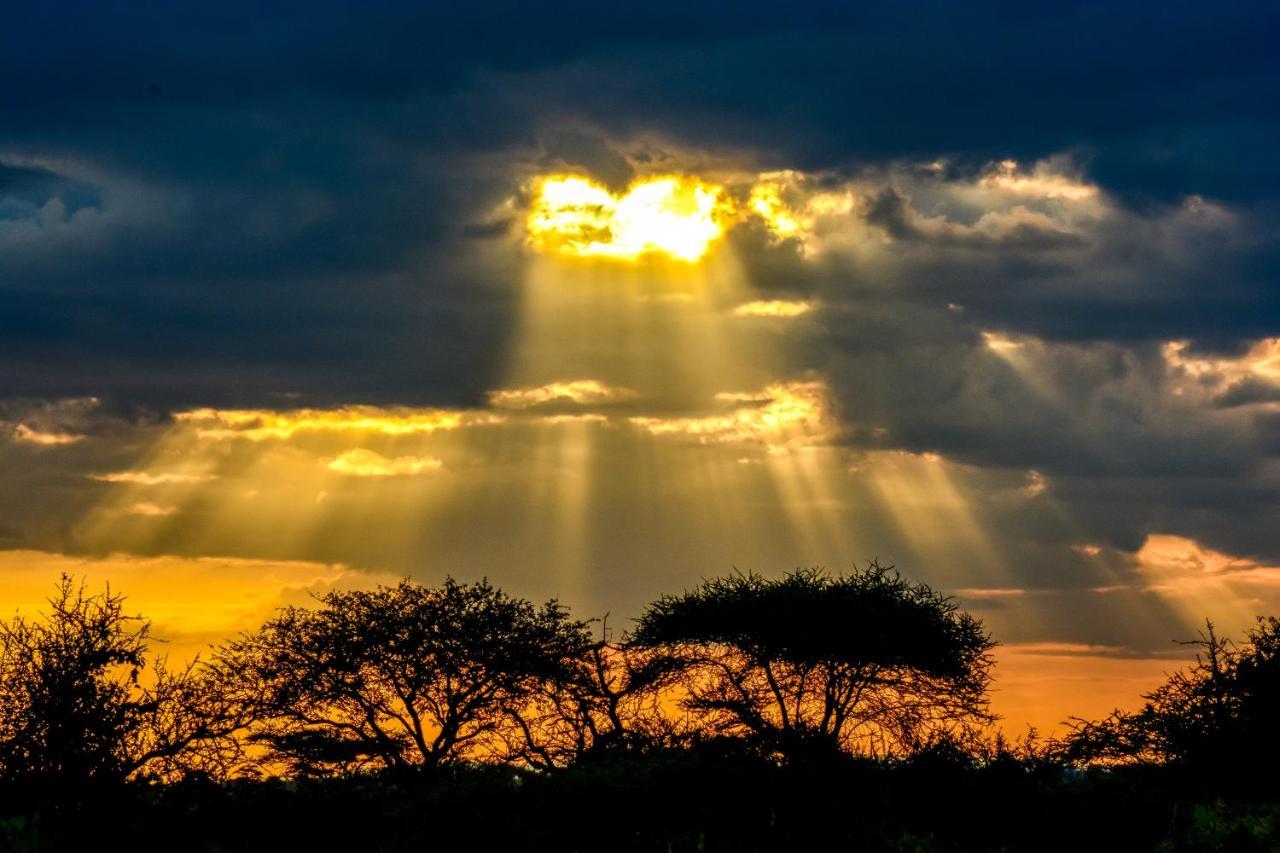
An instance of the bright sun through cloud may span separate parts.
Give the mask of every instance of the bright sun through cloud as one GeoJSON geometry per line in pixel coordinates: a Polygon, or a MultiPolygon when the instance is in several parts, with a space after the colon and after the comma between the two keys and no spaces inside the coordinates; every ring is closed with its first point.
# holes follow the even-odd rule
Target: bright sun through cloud
{"type": "Polygon", "coordinates": [[[527,218],[527,233],[533,246],[567,255],[631,260],[647,254],[659,254],[683,261],[695,261],[704,256],[713,241],[723,234],[723,187],[691,178],[672,176],[639,179],[619,195],[583,177],[552,176],[539,179],[535,185],[535,197],[527,218]]]}

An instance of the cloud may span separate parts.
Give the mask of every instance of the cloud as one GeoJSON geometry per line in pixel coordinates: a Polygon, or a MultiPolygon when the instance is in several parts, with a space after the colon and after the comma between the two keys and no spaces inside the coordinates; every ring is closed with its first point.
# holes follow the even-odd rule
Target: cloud
{"type": "Polygon", "coordinates": [[[1208,398],[1213,405],[1230,408],[1280,400],[1280,338],[1272,337],[1253,342],[1241,356],[1233,357],[1194,354],[1189,340],[1170,341],[1165,344],[1163,352],[1168,368],[1176,383],[1175,394],[1202,399],[1208,398]]]}
{"type": "Polygon", "coordinates": [[[827,388],[820,380],[772,384],[756,392],[720,392],[715,399],[730,408],[726,413],[701,417],[662,418],[641,416],[629,418],[633,425],[655,436],[675,436],[689,438],[701,444],[749,444],[762,445],[771,452],[780,453],[791,447],[823,444],[835,438],[836,424],[830,408],[827,388]]]}
{"type": "Polygon", "coordinates": [[[174,472],[121,471],[99,474],[88,474],[89,479],[105,482],[148,486],[177,484],[191,484],[205,482],[214,478],[209,474],[197,474],[174,472]]]}
{"type": "Polygon", "coordinates": [[[986,249],[1001,247],[1026,250],[1040,250],[1073,248],[1085,245],[1081,235],[1063,227],[1047,215],[1018,205],[1007,211],[988,211],[972,225],[954,222],[942,217],[925,217],[911,207],[909,199],[890,188],[882,191],[871,200],[866,212],[867,221],[883,230],[895,240],[914,241],[967,248],[986,249]]]}
{"type": "Polygon", "coordinates": [[[1162,584],[1160,588],[1177,590],[1179,584],[1216,584],[1232,580],[1280,587],[1280,566],[1266,566],[1253,559],[1223,553],[1206,547],[1187,537],[1165,534],[1151,534],[1135,556],[1140,569],[1162,584]]]}
{"type": "Polygon", "coordinates": [[[735,306],[731,313],[735,316],[740,317],[773,318],[791,318],[801,316],[812,312],[817,305],[812,301],[780,300],[757,300],[735,306]]]}
{"type": "Polygon", "coordinates": [[[575,380],[556,382],[534,387],[502,389],[489,392],[489,403],[496,408],[520,410],[550,405],[568,403],[578,405],[605,405],[633,399],[639,395],[632,389],[613,387],[594,379],[575,380]]]}
{"type": "Polygon", "coordinates": [[[70,445],[82,441],[100,409],[101,402],[96,396],[56,400],[36,401],[23,399],[8,401],[0,399],[0,427],[8,426],[8,431],[15,441],[36,446],[51,447],[70,445]]]}
{"type": "Polygon", "coordinates": [[[152,502],[138,502],[131,505],[127,508],[127,512],[136,515],[154,517],[161,517],[171,515],[178,511],[176,507],[157,504],[152,502]]]}
{"type": "Polygon", "coordinates": [[[1073,202],[1078,202],[1096,199],[1100,189],[1095,185],[1084,182],[1077,176],[1053,172],[1051,163],[1044,161],[1037,163],[1030,173],[1021,170],[1016,160],[1005,160],[990,167],[977,183],[979,187],[1020,196],[1050,199],[1062,199],[1073,202]]]}
{"type": "Polygon", "coordinates": [[[443,463],[437,457],[421,456],[402,456],[389,458],[364,448],[356,448],[342,453],[335,457],[322,460],[330,471],[346,476],[361,477],[414,476],[439,470],[443,463]]]}
{"type": "Polygon", "coordinates": [[[342,433],[402,436],[456,430],[465,426],[491,424],[501,420],[498,416],[470,412],[399,407],[345,406],[334,409],[304,409],[288,411],[199,409],[175,413],[174,418],[178,423],[192,425],[201,437],[213,439],[241,438],[252,441],[287,440],[300,433],[342,433]]]}
{"type": "Polygon", "coordinates": [[[42,431],[31,427],[26,424],[18,424],[14,429],[13,435],[19,441],[45,446],[54,446],[70,444],[83,440],[84,436],[67,433],[42,431]]]}

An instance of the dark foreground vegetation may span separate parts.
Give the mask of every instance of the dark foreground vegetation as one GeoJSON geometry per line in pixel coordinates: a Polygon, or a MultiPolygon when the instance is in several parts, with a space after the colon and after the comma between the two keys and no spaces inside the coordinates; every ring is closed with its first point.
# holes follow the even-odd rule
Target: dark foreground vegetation
{"type": "Polygon", "coordinates": [[[776,580],[736,574],[654,602],[621,637],[600,623],[577,622],[555,601],[537,607],[482,582],[330,593],[311,608],[290,608],[190,665],[172,669],[152,652],[149,626],[110,591],[96,595],[64,577],[43,618],[0,622],[0,849],[261,850],[914,850],[1280,850],[1280,622],[1268,618],[1237,646],[1206,631],[1197,665],[1171,677],[1138,712],[1078,723],[1061,741],[1005,741],[987,707],[993,640],[946,597],[876,565],[845,577],[804,570],[776,580]]]}

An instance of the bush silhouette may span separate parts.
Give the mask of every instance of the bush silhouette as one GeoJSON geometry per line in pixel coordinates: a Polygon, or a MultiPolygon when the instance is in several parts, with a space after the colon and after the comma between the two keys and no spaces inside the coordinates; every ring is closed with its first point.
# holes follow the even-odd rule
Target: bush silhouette
{"type": "Polygon", "coordinates": [[[234,733],[245,721],[238,708],[225,701],[210,670],[197,661],[177,671],[169,668],[164,657],[150,655],[150,624],[140,617],[125,614],[123,597],[109,590],[93,595],[67,575],[62,575],[44,620],[18,616],[0,624],[0,771],[6,778],[55,785],[67,790],[93,783],[119,782],[132,778],[172,779],[192,773],[220,773],[237,760],[239,745],[234,733]]]}
{"type": "Polygon", "coordinates": [[[1225,770],[1238,774],[1248,768],[1273,768],[1280,759],[1280,733],[1275,726],[1280,717],[1280,618],[1260,618],[1241,648],[1218,636],[1210,622],[1199,638],[1188,643],[1200,647],[1195,665],[1171,675],[1165,684],[1145,696],[1144,706],[1133,714],[1117,710],[1101,721],[1074,720],[1074,731],[1058,745],[1065,760],[1086,763],[1179,764],[1198,773],[1213,774],[1225,770]]]}

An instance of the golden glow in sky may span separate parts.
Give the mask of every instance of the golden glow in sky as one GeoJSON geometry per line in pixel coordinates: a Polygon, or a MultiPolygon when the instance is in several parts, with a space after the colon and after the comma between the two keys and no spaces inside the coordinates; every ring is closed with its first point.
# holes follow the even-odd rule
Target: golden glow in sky
{"type": "Polygon", "coordinates": [[[637,393],[629,389],[611,387],[593,378],[549,383],[538,387],[501,389],[489,393],[490,404],[498,408],[521,409],[558,402],[569,402],[577,404],[598,404],[615,402],[635,397],[637,393]]]}
{"type": "Polygon", "coordinates": [[[810,300],[799,301],[795,300],[761,300],[744,303],[735,307],[732,311],[733,315],[739,317],[778,318],[791,318],[800,316],[810,313],[816,307],[814,301],[810,300]]]}
{"type": "Polygon", "coordinates": [[[256,441],[270,439],[287,439],[300,432],[377,433],[385,435],[410,435],[457,429],[463,424],[463,416],[456,411],[362,406],[348,406],[336,409],[302,409],[290,411],[198,409],[174,414],[177,422],[194,424],[200,436],[211,438],[240,437],[256,441]]]}
{"type": "Polygon", "coordinates": [[[821,443],[833,437],[834,430],[826,386],[821,380],[773,384],[756,393],[721,392],[715,396],[718,401],[731,407],[730,412],[702,417],[665,418],[633,417],[631,423],[655,435],[681,435],[693,438],[702,444],[757,443],[776,454],[793,445],[821,443]]]}
{"type": "Polygon", "coordinates": [[[633,260],[647,254],[659,254],[683,261],[696,261],[705,255],[713,241],[722,235],[722,187],[696,179],[673,176],[640,179],[619,195],[588,179],[570,176],[553,176],[540,179],[535,186],[535,198],[527,218],[527,233],[533,246],[567,255],[633,260]]]}
{"type": "Polygon", "coordinates": [[[429,456],[401,456],[390,458],[364,448],[354,448],[326,461],[326,466],[329,470],[342,475],[365,477],[408,476],[422,474],[437,470],[442,467],[441,459],[429,456]]]}

